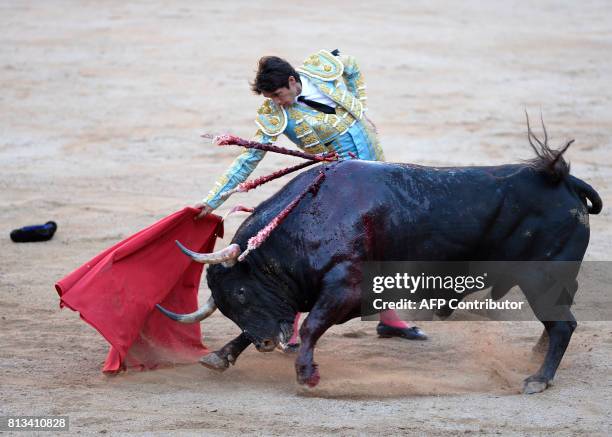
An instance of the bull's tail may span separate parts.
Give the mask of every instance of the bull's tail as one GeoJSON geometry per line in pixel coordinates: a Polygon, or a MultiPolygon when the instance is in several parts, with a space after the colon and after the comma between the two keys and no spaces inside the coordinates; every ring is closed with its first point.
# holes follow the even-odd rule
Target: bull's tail
{"type": "Polygon", "coordinates": [[[556,183],[566,180],[588,209],[589,214],[597,214],[601,212],[602,208],[602,201],[595,189],[585,182],[575,177],[570,175],[570,166],[563,157],[563,155],[575,140],[569,140],[560,150],[554,150],[549,147],[547,142],[548,138],[545,126],[542,120],[542,126],[544,137],[542,141],[532,132],[529,123],[529,119],[526,113],[527,118],[528,138],[530,144],[537,156],[527,162],[533,167],[548,176],[550,180],[556,183]],[[587,204],[589,200],[591,205],[587,204]]]}
{"type": "Polygon", "coordinates": [[[589,214],[597,214],[601,212],[602,208],[602,201],[599,195],[592,186],[582,180],[570,175],[568,181],[569,179],[570,184],[581,200],[584,203],[588,210],[589,214]],[[588,204],[587,199],[590,201],[591,205],[588,204]]]}
{"type": "Polygon", "coordinates": [[[529,143],[537,156],[527,162],[537,170],[544,173],[554,182],[559,182],[569,176],[570,170],[570,166],[563,157],[563,155],[575,140],[569,140],[560,150],[555,150],[549,147],[547,142],[548,138],[545,126],[542,120],[542,126],[544,137],[542,142],[531,130],[528,117],[526,113],[527,119],[527,131],[529,143]]]}

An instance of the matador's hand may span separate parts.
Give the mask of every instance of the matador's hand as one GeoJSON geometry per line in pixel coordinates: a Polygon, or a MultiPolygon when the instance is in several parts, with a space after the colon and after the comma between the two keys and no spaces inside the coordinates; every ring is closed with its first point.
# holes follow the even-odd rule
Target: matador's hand
{"type": "Polygon", "coordinates": [[[195,217],[194,215],[194,220],[197,220],[211,213],[212,213],[213,209],[211,206],[203,202],[201,202],[194,205],[194,208],[198,209],[202,209],[201,210],[195,217]]]}

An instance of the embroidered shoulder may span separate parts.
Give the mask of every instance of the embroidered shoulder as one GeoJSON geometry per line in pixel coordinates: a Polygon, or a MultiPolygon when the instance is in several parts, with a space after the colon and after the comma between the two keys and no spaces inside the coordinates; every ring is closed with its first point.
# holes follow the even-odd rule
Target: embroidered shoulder
{"type": "Polygon", "coordinates": [[[264,134],[274,137],[280,135],[285,129],[287,125],[287,116],[284,108],[277,105],[270,99],[266,99],[258,111],[257,117],[255,121],[256,125],[261,129],[264,134]]]}
{"type": "Polygon", "coordinates": [[[340,59],[329,52],[325,50],[320,50],[319,52],[308,57],[304,62],[302,66],[295,69],[299,72],[311,77],[327,81],[331,81],[340,77],[343,73],[344,67],[340,59]]]}

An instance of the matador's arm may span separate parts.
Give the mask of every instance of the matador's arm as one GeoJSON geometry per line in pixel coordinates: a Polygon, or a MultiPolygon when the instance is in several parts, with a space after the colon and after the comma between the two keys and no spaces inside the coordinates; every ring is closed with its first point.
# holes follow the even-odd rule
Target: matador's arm
{"type": "MultiPolygon", "coordinates": [[[[234,188],[239,184],[245,181],[254,170],[266,153],[267,152],[256,149],[247,149],[236,158],[223,175],[219,177],[203,202],[207,204],[213,209],[217,209],[224,201],[220,196],[225,192],[234,188]]],[[[258,130],[253,140],[262,143],[273,143],[278,137],[269,136],[258,130]]]]}

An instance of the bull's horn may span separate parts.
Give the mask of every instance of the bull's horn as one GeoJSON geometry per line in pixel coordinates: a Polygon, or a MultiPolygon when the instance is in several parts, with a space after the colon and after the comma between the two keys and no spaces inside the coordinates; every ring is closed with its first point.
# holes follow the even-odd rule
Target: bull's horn
{"type": "Polygon", "coordinates": [[[178,241],[175,242],[184,253],[195,261],[202,263],[213,264],[223,263],[224,266],[229,267],[235,264],[237,259],[241,252],[240,246],[235,243],[219,251],[210,253],[198,253],[186,248],[178,241]]]}
{"type": "Polygon", "coordinates": [[[192,313],[188,314],[177,314],[165,309],[161,305],[157,304],[156,307],[160,311],[165,315],[173,320],[183,323],[193,323],[198,322],[208,317],[217,309],[216,305],[212,296],[211,296],[205,304],[196,311],[192,313]]]}

